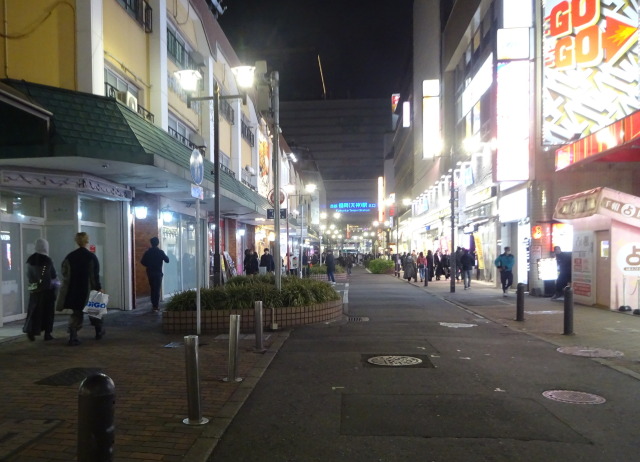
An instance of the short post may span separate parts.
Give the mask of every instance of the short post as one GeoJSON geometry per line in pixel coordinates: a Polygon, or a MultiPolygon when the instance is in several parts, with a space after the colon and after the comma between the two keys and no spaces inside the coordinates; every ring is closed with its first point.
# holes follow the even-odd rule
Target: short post
{"type": "Polygon", "coordinates": [[[228,373],[228,377],[222,380],[226,382],[239,382],[244,379],[237,377],[238,353],[238,347],[240,327],[240,315],[230,315],[229,338],[229,350],[228,373]]]}
{"type": "Polygon", "coordinates": [[[524,289],[525,285],[522,283],[518,283],[516,291],[516,306],[517,310],[516,317],[516,321],[524,321],[524,289]]]}
{"type": "Polygon", "coordinates": [[[185,425],[203,425],[210,421],[206,418],[202,417],[201,411],[199,377],[198,348],[199,341],[197,335],[184,336],[187,388],[188,410],[188,417],[182,420],[185,425]]]}
{"type": "Polygon", "coordinates": [[[428,280],[430,272],[428,265],[425,265],[424,270],[424,287],[428,287],[428,280]]]}
{"type": "Polygon", "coordinates": [[[263,301],[255,301],[254,303],[255,337],[255,350],[259,352],[264,352],[263,341],[263,301]]]}
{"type": "Polygon", "coordinates": [[[77,458],[78,462],[113,462],[113,448],[115,440],[114,412],[115,404],[115,385],[111,378],[101,372],[83,379],[79,389],[78,404],[78,439],[77,458]]]}
{"type": "Polygon", "coordinates": [[[564,335],[573,335],[573,311],[574,307],[573,300],[573,292],[571,287],[568,286],[563,289],[564,295],[564,335]]]}

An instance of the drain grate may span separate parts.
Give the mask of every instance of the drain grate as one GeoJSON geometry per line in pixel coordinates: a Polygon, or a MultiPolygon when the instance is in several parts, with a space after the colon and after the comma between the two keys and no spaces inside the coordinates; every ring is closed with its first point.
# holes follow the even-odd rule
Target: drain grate
{"type": "Polygon", "coordinates": [[[368,322],[370,318],[366,317],[349,317],[348,320],[348,322],[368,322]]]}
{"type": "Polygon", "coordinates": [[[619,351],[607,349],[599,348],[593,348],[577,346],[570,347],[561,347],[557,348],[557,351],[564,354],[586,357],[597,358],[605,358],[620,357],[624,356],[624,353],[619,351]]]}
{"type": "Polygon", "coordinates": [[[64,386],[72,385],[83,380],[87,377],[94,374],[102,372],[102,370],[97,368],[70,368],[36,382],[35,383],[39,385],[64,386]]]}
{"type": "Polygon", "coordinates": [[[428,368],[436,368],[426,355],[410,355],[412,356],[398,354],[392,355],[378,355],[380,354],[373,355],[370,354],[366,355],[362,355],[363,364],[368,367],[383,367],[428,368]]]}
{"type": "Polygon", "coordinates": [[[606,402],[606,399],[598,395],[583,392],[566,390],[549,390],[542,393],[543,396],[552,400],[572,404],[602,404],[606,402]]]}

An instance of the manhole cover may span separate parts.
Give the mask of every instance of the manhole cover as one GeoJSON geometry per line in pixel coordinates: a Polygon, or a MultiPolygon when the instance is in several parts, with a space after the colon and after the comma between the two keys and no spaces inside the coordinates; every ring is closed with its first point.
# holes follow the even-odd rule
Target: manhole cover
{"type": "Polygon", "coordinates": [[[382,366],[414,366],[422,363],[422,360],[418,358],[409,356],[383,355],[385,356],[375,356],[368,359],[367,361],[371,364],[382,366]]]}
{"type": "Polygon", "coordinates": [[[40,385],[61,386],[65,386],[72,385],[83,380],[87,377],[94,374],[102,372],[102,370],[97,368],[70,368],[36,382],[35,383],[40,385]]]}
{"type": "Polygon", "coordinates": [[[453,323],[442,322],[438,323],[442,326],[446,327],[455,328],[464,328],[477,327],[477,324],[454,323],[453,323]]]}
{"type": "Polygon", "coordinates": [[[370,318],[366,317],[349,317],[348,321],[351,322],[368,322],[370,318]]]}
{"type": "Polygon", "coordinates": [[[602,404],[606,402],[606,399],[600,396],[594,394],[582,392],[565,390],[549,390],[542,393],[543,396],[549,399],[561,402],[573,404],[602,404]]]}
{"type": "Polygon", "coordinates": [[[576,346],[570,347],[560,347],[556,350],[561,353],[566,354],[585,357],[600,358],[623,357],[624,353],[614,350],[599,348],[595,348],[576,346]]]}

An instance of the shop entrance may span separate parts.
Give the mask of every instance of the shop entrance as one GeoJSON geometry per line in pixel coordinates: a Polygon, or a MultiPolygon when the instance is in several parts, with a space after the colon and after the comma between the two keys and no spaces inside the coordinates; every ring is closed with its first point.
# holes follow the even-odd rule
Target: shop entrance
{"type": "Polygon", "coordinates": [[[596,277],[595,285],[596,291],[595,296],[596,305],[610,309],[611,274],[610,247],[610,230],[596,231],[596,269],[595,273],[596,277]]]}

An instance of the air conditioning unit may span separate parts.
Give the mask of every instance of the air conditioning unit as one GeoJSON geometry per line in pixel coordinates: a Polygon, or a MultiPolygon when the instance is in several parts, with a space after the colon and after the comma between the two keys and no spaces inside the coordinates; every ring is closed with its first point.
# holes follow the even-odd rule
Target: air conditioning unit
{"type": "Polygon", "coordinates": [[[197,133],[193,132],[190,132],[188,137],[190,142],[194,144],[195,146],[200,147],[206,146],[205,140],[204,140],[202,136],[197,133]]]}
{"type": "Polygon", "coordinates": [[[249,165],[246,165],[245,168],[246,171],[252,175],[256,176],[255,175],[255,169],[249,165]]]}
{"type": "Polygon", "coordinates": [[[117,99],[128,107],[133,111],[137,112],[138,106],[138,102],[136,97],[131,93],[127,91],[117,92],[117,99]]]}

